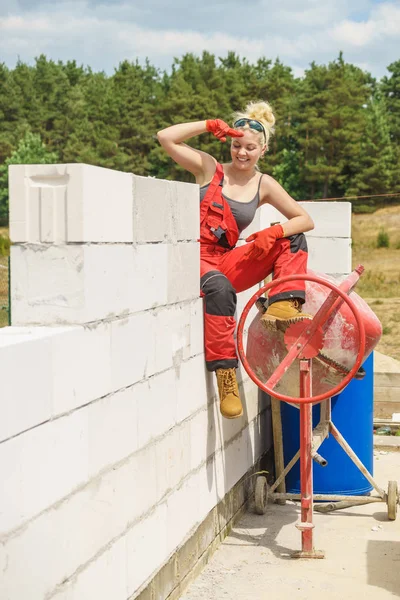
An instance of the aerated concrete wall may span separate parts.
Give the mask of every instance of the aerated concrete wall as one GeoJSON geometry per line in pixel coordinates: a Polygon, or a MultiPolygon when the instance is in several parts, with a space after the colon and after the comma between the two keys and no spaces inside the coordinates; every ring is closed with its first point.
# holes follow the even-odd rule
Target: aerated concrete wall
{"type": "MultiPolygon", "coordinates": [[[[145,178],[82,164],[10,166],[12,327],[0,330],[0,474],[0,599],[5,600],[123,600],[136,597],[183,545],[216,506],[270,446],[268,403],[241,369],[241,387],[246,411],[242,419],[224,420],[219,415],[214,377],[204,369],[202,321],[202,302],[199,296],[199,191],[195,185],[145,178]]],[[[350,207],[344,204],[311,203],[308,207],[318,226],[310,238],[312,268],[338,273],[350,271],[350,207]]],[[[261,210],[251,230],[267,226],[274,216],[269,208],[261,210]]],[[[239,312],[256,288],[239,296],[239,312]]]]}

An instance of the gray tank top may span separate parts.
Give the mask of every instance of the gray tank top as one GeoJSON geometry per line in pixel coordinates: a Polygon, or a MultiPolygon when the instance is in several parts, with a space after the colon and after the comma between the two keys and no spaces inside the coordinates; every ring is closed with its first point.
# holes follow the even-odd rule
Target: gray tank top
{"type": "MultiPolygon", "coordinates": [[[[260,201],[260,187],[262,176],[261,174],[259,181],[257,192],[254,198],[248,202],[242,202],[231,199],[222,193],[223,196],[228,203],[231,209],[231,211],[236,221],[238,228],[240,234],[253,220],[260,201]]],[[[203,200],[210,184],[200,187],[200,202],[203,200]]],[[[220,184],[222,188],[223,179],[220,184]]]]}

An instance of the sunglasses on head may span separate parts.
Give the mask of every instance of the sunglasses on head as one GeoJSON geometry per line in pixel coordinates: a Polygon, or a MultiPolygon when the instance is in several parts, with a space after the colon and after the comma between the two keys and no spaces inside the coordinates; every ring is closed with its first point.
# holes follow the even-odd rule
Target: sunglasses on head
{"type": "Polygon", "coordinates": [[[266,135],[264,126],[258,121],[253,119],[243,118],[239,118],[234,124],[234,128],[240,127],[244,127],[247,123],[248,124],[250,128],[255,130],[264,134],[264,138],[266,139],[266,135]]]}

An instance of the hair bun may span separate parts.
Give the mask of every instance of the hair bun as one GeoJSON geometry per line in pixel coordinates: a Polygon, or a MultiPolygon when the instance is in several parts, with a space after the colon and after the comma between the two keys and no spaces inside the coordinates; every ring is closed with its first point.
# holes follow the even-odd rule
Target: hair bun
{"type": "Polygon", "coordinates": [[[245,110],[249,117],[254,119],[259,120],[268,124],[270,129],[274,126],[275,122],[275,117],[272,108],[269,103],[265,101],[261,101],[248,104],[245,110]]]}

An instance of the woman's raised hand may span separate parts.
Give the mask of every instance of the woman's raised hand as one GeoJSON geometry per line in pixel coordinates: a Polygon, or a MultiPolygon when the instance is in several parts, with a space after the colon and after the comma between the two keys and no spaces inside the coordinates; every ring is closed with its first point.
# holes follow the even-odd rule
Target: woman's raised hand
{"type": "Polygon", "coordinates": [[[207,130],[211,133],[218,139],[222,142],[226,142],[226,136],[235,137],[241,137],[245,134],[232,128],[226,123],[220,119],[216,119],[214,120],[206,120],[206,126],[207,130]]]}

